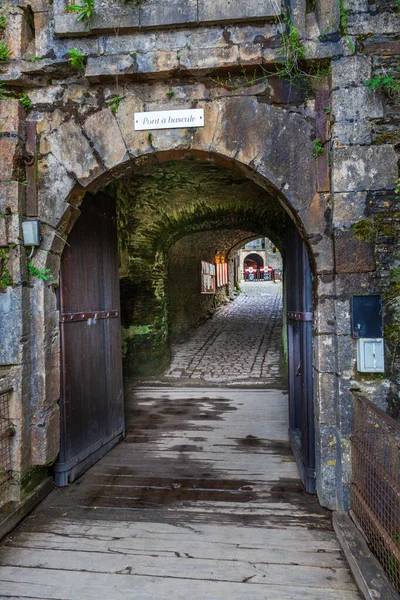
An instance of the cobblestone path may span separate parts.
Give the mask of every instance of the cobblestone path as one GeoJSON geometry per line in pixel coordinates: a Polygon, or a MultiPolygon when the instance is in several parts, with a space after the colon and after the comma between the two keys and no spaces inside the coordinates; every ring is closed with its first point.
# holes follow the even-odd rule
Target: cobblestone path
{"type": "Polygon", "coordinates": [[[170,380],[175,379],[196,380],[200,382],[257,384],[270,387],[285,387],[281,365],[282,335],[282,284],[270,282],[241,283],[243,293],[234,301],[218,309],[214,316],[199,327],[188,341],[173,345],[172,350],[173,358],[170,367],[164,377],[170,380]]]}

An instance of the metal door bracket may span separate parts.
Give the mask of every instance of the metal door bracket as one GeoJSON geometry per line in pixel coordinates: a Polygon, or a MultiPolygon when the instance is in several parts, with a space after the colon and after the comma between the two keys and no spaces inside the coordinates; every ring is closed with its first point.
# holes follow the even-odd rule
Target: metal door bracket
{"type": "Polygon", "coordinates": [[[313,317],[313,313],[311,312],[288,311],[287,311],[287,317],[288,319],[292,319],[297,321],[308,322],[312,321],[313,317]]]}

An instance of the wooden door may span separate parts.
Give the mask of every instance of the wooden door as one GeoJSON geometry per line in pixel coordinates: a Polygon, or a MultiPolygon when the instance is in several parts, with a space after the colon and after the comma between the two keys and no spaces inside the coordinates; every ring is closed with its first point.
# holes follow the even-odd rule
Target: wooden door
{"type": "Polygon", "coordinates": [[[56,486],[68,485],[124,437],[124,417],[121,352],[117,233],[114,201],[106,194],[86,195],[81,207],[81,213],[68,239],[68,244],[62,256],[59,301],[61,337],[61,441],[59,458],[54,468],[56,486]]]}
{"type": "Polygon", "coordinates": [[[315,472],[315,436],[313,394],[312,351],[312,275],[306,248],[294,223],[290,220],[287,224],[286,237],[286,297],[289,373],[289,408],[290,438],[293,450],[302,480],[308,492],[315,493],[316,489],[315,472]]]}

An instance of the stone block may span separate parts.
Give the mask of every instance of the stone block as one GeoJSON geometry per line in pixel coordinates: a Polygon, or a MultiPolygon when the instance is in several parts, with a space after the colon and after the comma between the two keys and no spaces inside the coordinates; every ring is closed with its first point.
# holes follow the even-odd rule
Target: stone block
{"type": "Polygon", "coordinates": [[[362,86],[366,80],[370,78],[372,73],[371,58],[361,55],[356,55],[354,56],[348,56],[332,62],[332,72],[331,77],[333,89],[338,88],[342,88],[348,86],[362,86]]]}
{"type": "Polygon", "coordinates": [[[337,372],[337,364],[336,353],[337,339],[335,335],[331,334],[323,334],[314,336],[314,352],[313,365],[316,370],[321,373],[329,373],[333,374],[337,372]]]}
{"type": "Polygon", "coordinates": [[[117,24],[120,29],[127,29],[138,28],[140,24],[139,19],[139,7],[133,2],[127,2],[117,1],[109,2],[109,0],[98,0],[96,3],[96,9],[89,24],[91,32],[115,31],[113,24],[117,24]]]}
{"type": "Polygon", "coordinates": [[[316,298],[323,298],[332,296],[336,297],[336,293],[335,276],[333,273],[324,273],[316,275],[315,279],[317,284],[316,293],[316,298]]]}
{"type": "Polygon", "coordinates": [[[350,303],[350,299],[341,300],[337,298],[335,302],[336,326],[336,331],[337,335],[349,335],[351,331],[351,322],[350,303]]]}
{"type": "Polygon", "coordinates": [[[139,15],[140,27],[163,27],[174,24],[179,25],[196,23],[198,18],[197,9],[197,0],[165,0],[161,3],[157,0],[146,0],[140,7],[139,15]]]}
{"type": "Polygon", "coordinates": [[[313,328],[316,334],[331,334],[335,333],[336,329],[336,309],[335,305],[336,303],[335,299],[329,298],[319,300],[318,304],[314,312],[314,317],[313,328]]]}
{"type": "MultiPolygon", "coordinates": [[[[315,236],[327,234],[330,230],[330,195],[322,193],[315,193],[309,206],[303,208],[299,211],[298,216],[303,226],[305,231],[307,231],[309,235],[315,236]]],[[[313,242],[315,238],[311,238],[311,243],[313,242]]]]}
{"type": "Polygon", "coordinates": [[[25,133],[24,128],[24,111],[20,102],[15,99],[4,99],[0,101],[0,133],[7,133],[24,138],[25,133]]]}
{"type": "Polygon", "coordinates": [[[20,165],[19,164],[21,157],[21,151],[18,139],[15,137],[10,138],[4,137],[0,137],[0,176],[3,181],[18,179],[20,165]]]}
{"type": "Polygon", "coordinates": [[[9,217],[6,217],[0,214],[0,247],[4,247],[8,245],[7,223],[9,217]]]}
{"type": "MultiPolygon", "coordinates": [[[[67,199],[72,189],[76,183],[68,173],[64,166],[58,162],[52,154],[49,154],[38,161],[38,170],[41,183],[38,190],[38,210],[39,219],[44,223],[56,228],[62,219],[65,212],[68,208],[67,199]]],[[[60,157],[68,153],[68,148],[64,147],[60,152],[60,157]]],[[[88,144],[87,140],[85,139],[86,144],[88,144]]]]}
{"type": "Polygon", "coordinates": [[[281,13],[281,4],[272,0],[254,0],[251,2],[243,2],[240,0],[230,0],[230,2],[225,2],[222,0],[198,0],[198,16],[199,22],[214,22],[218,21],[249,20],[257,18],[269,18],[274,17],[281,13]]]}
{"type": "Polygon", "coordinates": [[[385,11],[374,15],[351,14],[348,19],[347,24],[350,35],[369,34],[397,34],[400,29],[400,15],[392,12],[385,11]]]}
{"type": "Polygon", "coordinates": [[[347,87],[332,91],[331,96],[331,106],[332,112],[336,121],[350,121],[368,119],[374,119],[383,117],[383,108],[381,95],[370,90],[365,87],[347,87]]]}
{"type": "Polygon", "coordinates": [[[337,418],[336,412],[338,379],[337,375],[332,373],[320,373],[316,370],[314,373],[314,396],[315,418],[318,423],[326,425],[335,426],[337,418]]]}
{"type": "Polygon", "coordinates": [[[253,98],[238,98],[226,101],[224,111],[220,118],[222,124],[217,126],[217,132],[213,144],[221,149],[225,147],[231,156],[237,155],[237,160],[241,160],[239,156],[246,157],[246,162],[253,164],[258,174],[262,176],[284,195],[296,212],[308,207],[314,197],[316,188],[316,176],[314,160],[312,156],[313,148],[313,129],[304,118],[275,107],[259,103],[253,98]],[[242,117],[248,113],[248,121],[242,117]],[[297,142],[301,138],[301,145],[297,142]]]}
{"type": "Polygon", "coordinates": [[[25,188],[19,182],[15,181],[8,182],[0,182],[0,211],[15,214],[23,212],[24,208],[25,192],[25,188]]]}
{"type": "Polygon", "coordinates": [[[340,23],[340,19],[339,6],[337,2],[333,2],[330,0],[319,0],[316,4],[315,13],[319,28],[321,34],[336,32],[339,30],[340,23]]]}
{"type": "Polygon", "coordinates": [[[84,123],[83,127],[107,169],[109,169],[128,159],[127,150],[115,117],[109,107],[88,117],[84,123]]]}
{"type": "Polygon", "coordinates": [[[0,365],[4,366],[6,365],[21,364],[23,360],[23,341],[24,337],[23,330],[23,314],[22,291],[22,287],[6,287],[0,293],[0,337],[1,341],[0,348],[0,365]]]}
{"type": "Polygon", "coordinates": [[[20,59],[26,50],[27,44],[29,41],[28,33],[24,17],[22,11],[17,11],[12,13],[9,12],[7,16],[7,26],[5,30],[5,42],[9,50],[12,59],[20,59]]]}
{"type": "Polygon", "coordinates": [[[152,152],[151,142],[149,138],[149,132],[145,131],[135,131],[134,126],[134,116],[135,112],[144,112],[144,102],[139,98],[132,95],[127,95],[122,101],[119,107],[117,115],[116,115],[118,124],[127,149],[130,155],[135,157],[144,154],[152,152]]]}
{"type": "Polygon", "coordinates": [[[361,239],[355,237],[352,231],[335,232],[335,269],[336,273],[364,273],[370,271],[374,271],[376,267],[373,251],[373,245],[361,239]]]}
{"type": "Polygon", "coordinates": [[[332,425],[321,425],[317,424],[316,431],[316,438],[317,442],[316,453],[317,489],[318,499],[321,505],[333,510],[337,508],[337,499],[338,483],[337,481],[338,439],[336,427],[332,425]]]}
{"type": "MultiPolygon", "coordinates": [[[[38,371],[32,376],[32,389],[31,387],[32,398],[36,398],[36,411],[46,411],[55,406],[60,396],[60,370],[59,366],[57,368],[47,369],[45,373],[38,371]]],[[[60,361],[60,354],[55,355],[60,361]]]]}
{"type": "Polygon", "coordinates": [[[367,13],[369,9],[369,4],[368,0],[343,0],[343,4],[344,8],[346,11],[350,11],[353,13],[359,12],[363,12],[367,13]]]}
{"type": "Polygon", "coordinates": [[[60,436],[60,424],[59,407],[56,405],[52,410],[41,413],[35,415],[30,428],[31,433],[32,455],[32,463],[36,466],[43,466],[52,464],[56,458],[59,452],[60,436]]]}
{"type": "Polygon", "coordinates": [[[337,296],[339,298],[349,298],[353,295],[361,295],[374,292],[373,281],[373,271],[368,273],[358,273],[356,278],[353,274],[337,274],[335,278],[335,284],[337,296]]]}
{"type": "Polygon", "coordinates": [[[65,11],[66,5],[65,0],[54,0],[53,4],[54,12],[54,33],[56,36],[63,37],[71,35],[78,36],[88,35],[90,32],[88,23],[83,19],[78,22],[75,14],[65,11]]]}
{"type": "Polygon", "coordinates": [[[348,227],[360,220],[365,218],[366,200],[366,192],[353,192],[351,193],[338,193],[334,194],[333,205],[333,227],[337,228],[348,227]]]}
{"type": "Polygon", "coordinates": [[[358,144],[367,145],[371,144],[373,127],[371,122],[366,119],[359,119],[353,120],[344,120],[333,123],[331,137],[333,141],[334,145],[342,146],[347,145],[354,145],[358,144]]]}
{"type": "Polygon", "coordinates": [[[46,137],[50,145],[51,151],[57,160],[64,166],[66,171],[73,174],[82,186],[86,186],[103,172],[103,168],[99,163],[94,155],[89,142],[83,134],[80,125],[72,119],[61,124],[58,129],[46,137]]]}
{"type": "Polygon", "coordinates": [[[333,150],[333,184],[334,192],[343,192],[385,189],[393,189],[398,176],[397,157],[393,147],[388,145],[381,146],[337,148],[333,150]]]}
{"type": "Polygon", "coordinates": [[[154,130],[152,133],[152,137],[151,144],[154,150],[158,152],[167,152],[171,150],[176,151],[186,150],[190,148],[192,136],[192,130],[189,128],[182,129],[160,130],[154,130]]]}
{"type": "Polygon", "coordinates": [[[51,50],[52,40],[50,23],[51,13],[47,11],[39,12],[34,11],[34,15],[35,37],[35,52],[36,56],[46,56],[51,50]]]}
{"type": "Polygon", "coordinates": [[[138,70],[136,57],[131,55],[107,55],[109,56],[89,57],[87,63],[85,73],[85,77],[92,82],[97,82],[108,79],[113,78],[117,75],[122,78],[127,76],[136,74],[138,70]]]}
{"type": "MultiPolygon", "coordinates": [[[[239,48],[233,45],[228,47],[208,48],[200,48],[194,52],[192,51],[182,52],[179,67],[183,69],[187,69],[191,72],[196,72],[210,69],[236,66],[239,62],[239,48]]],[[[162,63],[160,59],[159,64],[166,72],[167,66],[168,56],[167,55],[162,63]]],[[[171,71],[171,62],[169,62],[170,67],[167,71],[171,71]]],[[[161,59],[163,58],[161,54],[161,59]]]]}
{"type": "Polygon", "coordinates": [[[334,260],[333,241],[331,237],[323,233],[321,234],[312,234],[307,237],[311,248],[312,255],[311,260],[314,260],[315,264],[315,270],[317,274],[328,273],[332,273],[334,270],[334,260]]]}
{"type": "Polygon", "coordinates": [[[211,103],[207,103],[199,104],[198,107],[204,107],[204,118],[205,126],[197,129],[193,132],[192,141],[192,149],[208,152],[214,136],[219,113],[219,105],[216,101],[211,103]]]}

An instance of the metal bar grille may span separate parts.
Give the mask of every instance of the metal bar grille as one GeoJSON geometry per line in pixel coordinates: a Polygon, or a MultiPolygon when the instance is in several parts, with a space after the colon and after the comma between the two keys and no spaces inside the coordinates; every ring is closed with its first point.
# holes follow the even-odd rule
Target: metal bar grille
{"type": "Polygon", "coordinates": [[[7,499],[7,485],[11,477],[12,472],[11,457],[11,438],[13,434],[13,430],[9,415],[9,393],[13,390],[9,389],[4,390],[0,390],[0,507],[7,499]]]}
{"type": "Polygon", "coordinates": [[[362,396],[356,395],[352,443],[352,476],[351,497],[352,509],[363,530],[372,550],[384,568],[396,589],[400,592],[400,425],[362,396]]]}

